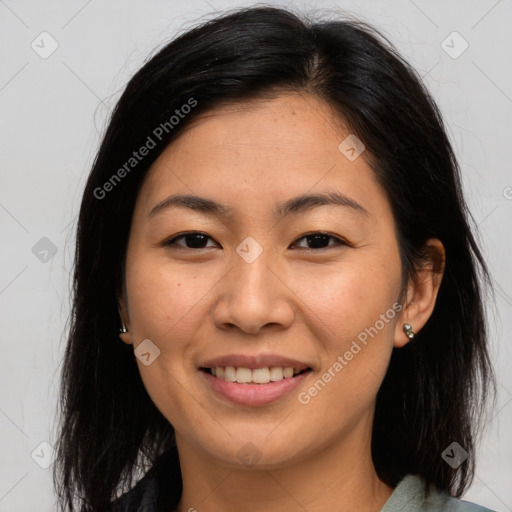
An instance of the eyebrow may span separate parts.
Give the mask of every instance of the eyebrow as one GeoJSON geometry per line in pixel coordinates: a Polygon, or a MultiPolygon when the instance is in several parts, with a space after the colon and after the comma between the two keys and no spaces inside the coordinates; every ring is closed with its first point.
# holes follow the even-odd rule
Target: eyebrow
{"type": "MultiPolygon", "coordinates": [[[[278,202],[273,211],[273,215],[278,218],[305,212],[321,206],[338,206],[347,207],[368,217],[370,213],[359,203],[353,199],[339,192],[331,192],[327,193],[305,194],[292,198],[285,202],[278,202]]],[[[233,216],[232,209],[222,204],[210,199],[190,194],[175,194],[166,198],[154,206],[148,214],[148,219],[152,218],[158,213],[173,207],[181,207],[226,219],[233,216]]]]}

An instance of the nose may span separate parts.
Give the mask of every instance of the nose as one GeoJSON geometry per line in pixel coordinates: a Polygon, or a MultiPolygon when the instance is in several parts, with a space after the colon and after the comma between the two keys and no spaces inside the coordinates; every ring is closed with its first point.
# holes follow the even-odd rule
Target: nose
{"type": "Polygon", "coordinates": [[[220,329],[228,330],[237,328],[247,334],[255,334],[272,329],[280,330],[288,328],[293,322],[295,314],[293,306],[293,293],[286,284],[286,279],[278,269],[278,265],[272,263],[264,251],[254,262],[249,263],[236,254],[234,258],[234,265],[217,286],[218,296],[212,310],[213,323],[220,329]]]}

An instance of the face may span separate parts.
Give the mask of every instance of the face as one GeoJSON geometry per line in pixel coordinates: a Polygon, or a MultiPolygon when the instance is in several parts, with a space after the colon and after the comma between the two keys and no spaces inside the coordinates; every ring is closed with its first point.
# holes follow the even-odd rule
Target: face
{"type": "Polygon", "coordinates": [[[271,99],[224,107],[199,118],[168,147],[151,168],[140,191],[133,216],[126,261],[126,297],[120,300],[130,333],[122,339],[134,345],[143,382],[154,403],[175,428],[178,442],[220,462],[237,467],[252,459],[263,467],[279,468],[355,438],[369,439],[376,394],[385,374],[393,346],[406,339],[399,322],[401,281],[401,265],[393,215],[386,194],[362,155],[357,158],[341,144],[350,134],[322,101],[308,95],[283,94],[271,99]]]}

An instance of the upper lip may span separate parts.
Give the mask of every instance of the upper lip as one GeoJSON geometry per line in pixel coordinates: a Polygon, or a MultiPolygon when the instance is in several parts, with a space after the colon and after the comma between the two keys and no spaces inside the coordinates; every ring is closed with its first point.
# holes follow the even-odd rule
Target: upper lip
{"type": "Polygon", "coordinates": [[[280,367],[284,368],[289,367],[296,369],[304,370],[311,367],[307,363],[283,356],[275,354],[246,355],[242,354],[230,354],[209,359],[203,362],[199,367],[204,368],[226,367],[230,366],[235,367],[242,367],[252,369],[267,367],[280,367]]]}

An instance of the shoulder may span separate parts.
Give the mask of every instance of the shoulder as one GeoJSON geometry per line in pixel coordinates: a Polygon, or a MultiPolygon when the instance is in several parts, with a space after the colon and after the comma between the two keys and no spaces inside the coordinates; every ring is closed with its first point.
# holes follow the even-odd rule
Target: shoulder
{"type": "Polygon", "coordinates": [[[405,510],[409,512],[494,512],[482,506],[452,497],[445,491],[439,491],[432,486],[428,488],[423,479],[417,475],[406,475],[398,485],[395,490],[381,510],[381,512],[393,512],[405,510]]]}
{"type": "Polygon", "coordinates": [[[179,460],[176,448],[171,448],[159,456],[153,465],[145,475],[137,483],[133,488],[123,494],[114,501],[112,507],[112,512],[158,512],[163,506],[166,510],[177,505],[181,494],[181,473],[179,467],[179,460]]]}

